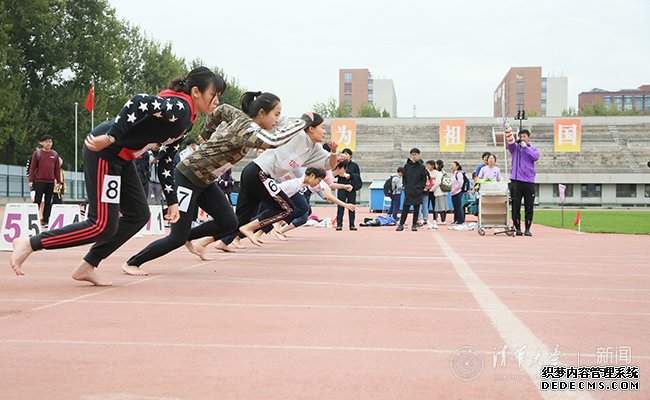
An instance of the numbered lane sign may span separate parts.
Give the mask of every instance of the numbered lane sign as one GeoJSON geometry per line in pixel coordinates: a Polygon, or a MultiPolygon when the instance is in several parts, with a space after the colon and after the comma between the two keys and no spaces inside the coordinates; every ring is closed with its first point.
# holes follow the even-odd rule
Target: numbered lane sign
{"type": "Polygon", "coordinates": [[[0,250],[5,251],[11,251],[13,241],[22,237],[30,237],[41,233],[40,219],[37,205],[33,203],[10,203],[5,206],[1,232],[0,233],[0,250]]]}
{"type": "Polygon", "coordinates": [[[80,209],[79,205],[69,204],[56,204],[52,206],[50,218],[50,222],[49,229],[52,230],[57,229],[70,224],[79,222],[81,220],[81,216],[80,209]]]}
{"type": "Polygon", "coordinates": [[[161,205],[149,205],[150,211],[150,216],[149,220],[145,226],[141,230],[138,234],[145,235],[163,235],[165,234],[163,213],[161,205]]]}

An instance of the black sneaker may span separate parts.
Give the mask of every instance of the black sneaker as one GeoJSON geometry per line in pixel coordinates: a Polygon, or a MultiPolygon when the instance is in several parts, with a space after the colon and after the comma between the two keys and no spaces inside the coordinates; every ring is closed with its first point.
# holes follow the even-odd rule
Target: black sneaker
{"type": "Polygon", "coordinates": [[[528,237],[532,237],[532,232],[531,234],[530,230],[526,230],[523,234],[523,235],[528,237]]]}
{"type": "Polygon", "coordinates": [[[357,230],[356,226],[352,226],[348,229],[350,229],[350,231],[357,231],[357,230]]]}
{"type": "Polygon", "coordinates": [[[520,230],[516,230],[516,236],[523,236],[523,232],[520,230]]]}
{"type": "Polygon", "coordinates": [[[411,230],[412,231],[418,231],[418,226],[416,225],[412,225],[411,230]]]}
{"type": "Polygon", "coordinates": [[[404,225],[402,224],[398,224],[396,228],[396,231],[403,231],[404,229],[404,225]]]}
{"type": "Polygon", "coordinates": [[[343,227],[342,229],[342,226],[337,226],[336,229],[336,231],[342,231],[343,227]]]}

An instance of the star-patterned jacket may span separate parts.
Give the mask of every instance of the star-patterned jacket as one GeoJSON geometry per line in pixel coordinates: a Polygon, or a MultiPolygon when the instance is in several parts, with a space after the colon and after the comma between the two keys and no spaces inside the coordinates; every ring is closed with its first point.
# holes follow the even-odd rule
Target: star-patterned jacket
{"type": "Polygon", "coordinates": [[[177,169],[194,184],[200,187],[207,187],[246,155],[252,149],[267,149],[279,147],[304,130],[305,126],[313,121],[306,115],[292,123],[288,121],[278,125],[273,131],[266,131],[258,125],[245,113],[227,104],[223,104],[218,107],[207,117],[202,136],[211,138],[185,159],[177,165],[177,169]]]}
{"type": "Polygon", "coordinates": [[[133,160],[149,149],[155,143],[161,143],[160,151],[158,155],[158,175],[168,204],[177,204],[176,185],[172,174],[173,158],[178,150],[183,139],[191,129],[193,124],[197,117],[191,97],[183,93],[169,90],[165,90],[156,96],[141,94],[135,96],[128,100],[120,112],[114,120],[105,122],[93,131],[92,135],[109,134],[115,138],[115,142],[99,152],[100,157],[110,162],[121,164],[133,160]]]}

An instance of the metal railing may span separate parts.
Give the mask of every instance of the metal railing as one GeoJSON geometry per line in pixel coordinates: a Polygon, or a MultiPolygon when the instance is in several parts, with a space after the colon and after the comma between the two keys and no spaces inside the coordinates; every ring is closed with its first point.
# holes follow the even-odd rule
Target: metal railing
{"type": "MultiPolygon", "coordinates": [[[[30,191],[24,165],[20,166],[0,164],[0,198],[30,198],[30,191]]],[[[76,173],[71,171],[64,171],[65,173],[67,190],[63,196],[64,200],[81,201],[86,198],[86,192],[84,180],[84,174],[81,172],[76,173]]]]}

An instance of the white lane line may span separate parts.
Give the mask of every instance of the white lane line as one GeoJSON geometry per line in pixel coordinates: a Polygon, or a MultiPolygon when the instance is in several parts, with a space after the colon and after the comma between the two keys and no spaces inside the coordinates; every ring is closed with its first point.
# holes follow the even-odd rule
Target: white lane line
{"type": "MultiPolygon", "coordinates": [[[[378,310],[407,311],[430,311],[453,312],[483,312],[482,308],[450,307],[410,306],[382,305],[362,305],[330,304],[294,304],[272,303],[230,303],[208,302],[188,302],[133,300],[124,301],[118,300],[89,300],[79,299],[77,300],[65,300],[69,303],[84,304],[120,305],[171,306],[191,307],[254,308],[276,308],[299,309],[315,309],[378,310]]],[[[650,313],[642,312],[620,312],[549,310],[523,309],[512,309],[512,313],[533,314],[587,315],[598,316],[617,316],[650,317],[650,313]]],[[[0,299],[0,303],[31,302],[56,302],[56,300],[12,299],[0,299]]]]}
{"type": "MultiPolygon", "coordinates": [[[[456,352],[456,349],[416,348],[376,347],[342,346],[289,345],[266,345],[244,344],[212,343],[185,343],[143,342],[121,341],[95,341],[73,340],[51,340],[29,339],[0,339],[0,345],[67,345],[76,346],[80,345],[97,346],[117,346],[140,347],[187,348],[217,349],[232,350],[283,350],[306,351],[332,351],[365,352],[410,353],[422,353],[431,354],[450,355],[456,352]]],[[[562,353],[562,357],[570,358],[574,358],[578,356],[588,358],[596,358],[600,357],[598,354],[582,353],[562,353]]],[[[650,360],[650,356],[634,354],[634,359],[650,360]]],[[[483,353],[492,353],[493,349],[478,349],[483,353]]]]}
{"type": "MultiPolygon", "coordinates": [[[[488,317],[504,342],[511,349],[517,349],[525,346],[532,349],[537,349],[543,354],[551,354],[547,346],[538,338],[529,329],[498,297],[489,287],[482,282],[480,278],[440,235],[432,235],[443,252],[452,263],[458,274],[488,317]]],[[[521,366],[531,378],[541,396],[546,400],[579,399],[593,399],[588,393],[561,391],[555,392],[541,391],[539,378],[540,370],[536,363],[531,363],[527,360],[521,366]]]]}

